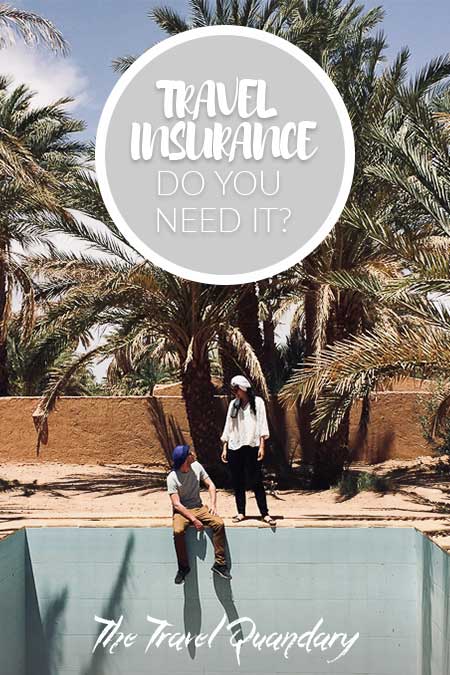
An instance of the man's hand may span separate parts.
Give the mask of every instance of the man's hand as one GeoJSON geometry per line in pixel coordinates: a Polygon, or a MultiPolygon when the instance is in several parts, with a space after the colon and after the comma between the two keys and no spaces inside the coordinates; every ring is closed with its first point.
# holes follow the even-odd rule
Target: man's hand
{"type": "Polygon", "coordinates": [[[228,463],[227,454],[227,450],[228,449],[224,448],[221,455],[221,459],[223,463],[228,463]]]}
{"type": "Polygon", "coordinates": [[[259,461],[263,461],[265,453],[265,452],[264,448],[260,447],[258,451],[257,460],[259,461]]]}
{"type": "Polygon", "coordinates": [[[196,517],[192,522],[197,531],[203,531],[204,529],[203,523],[198,519],[196,517]]]}
{"type": "Polygon", "coordinates": [[[212,515],[217,516],[219,515],[217,509],[215,505],[212,505],[209,509],[209,513],[212,515]]]}

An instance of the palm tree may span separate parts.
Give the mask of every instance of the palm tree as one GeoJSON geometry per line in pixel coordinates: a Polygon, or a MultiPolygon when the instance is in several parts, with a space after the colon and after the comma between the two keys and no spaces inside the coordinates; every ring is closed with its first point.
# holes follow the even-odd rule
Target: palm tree
{"type": "MultiPolygon", "coordinates": [[[[445,299],[450,293],[449,255],[450,251],[450,87],[444,78],[450,74],[449,59],[436,59],[408,86],[403,86],[396,96],[396,107],[387,124],[371,129],[371,137],[386,154],[385,161],[366,167],[366,173],[380,181],[388,198],[374,204],[369,200],[363,208],[352,203],[344,212],[343,221],[354,233],[362,233],[372,241],[373,265],[359,270],[357,274],[344,270],[336,271],[328,280],[342,293],[356,293],[368,303],[379,306],[385,319],[358,337],[349,336],[330,345],[295,374],[284,391],[285,399],[317,401],[313,424],[316,434],[324,441],[333,436],[355,399],[367,397],[374,388],[382,386],[389,379],[413,375],[433,378],[444,377],[450,379],[449,341],[450,315],[445,299]],[[378,271],[396,268],[397,273],[393,278],[378,271]]],[[[448,413],[450,397],[445,395],[438,410],[437,423],[448,413]]]]}
{"type": "MultiPolygon", "coordinates": [[[[47,389],[53,370],[46,364],[43,368],[39,369],[39,362],[35,358],[33,336],[29,337],[24,336],[21,316],[14,316],[8,327],[7,344],[8,362],[7,360],[8,371],[9,391],[11,396],[40,396],[47,389]]],[[[66,396],[81,396],[92,395],[101,391],[90,369],[86,366],[78,371],[71,380],[66,383],[62,392],[66,396]]],[[[55,356],[53,367],[57,369],[72,353],[74,349],[70,348],[65,352],[55,356]]]]}
{"type": "Polygon", "coordinates": [[[210,351],[217,346],[218,335],[224,333],[253,375],[264,390],[264,378],[255,354],[238,329],[232,328],[229,323],[240,297],[240,290],[195,283],[176,277],[143,260],[126,242],[106,213],[95,179],[87,172],[83,180],[73,184],[66,197],[75,209],[83,208],[83,213],[104,222],[102,226],[93,228],[79,221],[69,223],[62,219],[54,219],[48,227],[79,238],[96,250],[109,255],[102,258],[53,251],[49,254],[31,257],[28,262],[27,273],[39,277],[39,300],[47,302],[47,310],[36,326],[35,342],[39,345],[35,352],[35,359],[40,362],[80,337],[87,345],[92,327],[106,324],[111,328],[104,344],[77,358],[71,356],[55,375],[40,407],[43,422],[50,411],[68,376],[90,359],[114,355],[118,362],[123,363],[125,357],[128,371],[147,359],[158,359],[172,369],[176,368],[180,376],[192,439],[201,459],[207,466],[217,470],[217,461],[220,444],[213,387],[211,381],[210,351]]]}
{"type": "MultiPolygon", "coordinates": [[[[56,53],[68,54],[68,45],[59,31],[50,21],[34,13],[24,10],[15,8],[5,3],[0,3],[0,49],[13,45],[18,37],[28,45],[33,46],[42,46],[50,49],[56,53]]],[[[7,130],[0,127],[0,175],[1,179],[21,176],[24,179],[32,179],[36,168],[26,150],[15,137],[10,135],[7,130]]],[[[2,77],[2,89],[4,88],[2,77]]]]}
{"type": "MultiPolygon", "coordinates": [[[[292,22],[290,30],[295,41],[295,32],[300,36],[297,43],[309,52],[328,73],[335,83],[344,99],[352,121],[356,148],[356,167],[352,190],[348,203],[350,208],[371,214],[385,209],[389,204],[400,210],[403,199],[396,184],[387,182],[381,172],[391,166],[391,149],[379,139],[379,131],[389,129],[398,132],[408,113],[399,100],[402,94],[412,103],[424,100],[435,85],[449,75],[449,59],[437,59],[426,68],[409,87],[405,83],[409,53],[405,48],[390,67],[383,67],[385,44],[383,34],[374,36],[373,31],[384,15],[379,8],[366,13],[353,2],[318,2],[301,3],[300,17],[292,22]]],[[[316,251],[306,259],[295,273],[299,279],[298,295],[305,298],[302,322],[305,340],[305,356],[309,361],[320,360],[322,351],[329,346],[375,327],[384,318],[382,310],[357,288],[345,288],[334,282],[342,273],[350,276],[369,271],[387,279],[399,277],[402,270],[399,260],[390,259],[388,264],[378,261],[376,244],[365,229],[363,220],[359,228],[353,227],[345,217],[338,222],[333,231],[316,251]]],[[[348,455],[349,412],[348,407],[328,440],[318,437],[313,422],[316,406],[314,397],[295,396],[295,378],[284,392],[284,399],[300,403],[299,411],[302,451],[313,465],[315,486],[326,488],[338,479],[348,455]]],[[[409,216],[414,223],[414,215],[409,204],[409,216]]],[[[367,399],[362,409],[367,410],[367,399]]]]}
{"type": "MultiPolygon", "coordinates": [[[[291,41],[315,58],[335,81],[348,91],[374,42],[369,36],[370,32],[382,18],[382,12],[378,7],[364,14],[362,6],[352,0],[344,3],[340,0],[324,0],[289,2],[281,0],[271,0],[264,5],[260,0],[226,1],[217,0],[215,4],[199,0],[191,0],[189,17],[185,18],[168,6],[157,7],[148,14],[165,33],[173,35],[195,28],[214,25],[230,25],[247,26],[275,33],[291,41]]],[[[277,282],[272,282],[267,290],[267,284],[248,284],[238,305],[235,323],[258,356],[270,386],[277,369],[277,350],[275,340],[275,323],[276,303],[267,300],[268,295],[273,297],[273,288],[277,282]]],[[[221,342],[221,355],[225,383],[231,372],[241,365],[228,346],[221,342]]],[[[135,57],[128,56],[114,60],[114,68],[123,73],[133,62],[135,57]]]]}
{"type": "MultiPolygon", "coordinates": [[[[216,25],[230,25],[245,26],[280,34],[291,10],[279,0],[271,0],[264,4],[259,0],[230,1],[224,2],[218,0],[213,7],[203,0],[191,0],[190,5],[190,16],[186,19],[168,6],[156,7],[150,11],[149,16],[166,34],[173,35],[195,28],[216,25]]],[[[271,360],[275,358],[276,348],[270,320],[266,321],[264,334],[261,330],[260,296],[257,283],[248,283],[237,305],[234,323],[251,346],[260,361],[270,383],[271,360]]],[[[245,370],[244,364],[240,362],[238,356],[226,341],[222,341],[220,350],[224,384],[224,389],[228,390],[230,376],[236,373],[236,370],[245,370]]],[[[115,59],[113,67],[122,74],[134,61],[135,57],[128,56],[115,59]]]]}
{"type": "Polygon", "coordinates": [[[160,383],[172,383],[178,374],[176,366],[172,368],[167,364],[161,363],[160,359],[147,355],[139,362],[131,358],[127,349],[119,349],[114,354],[108,368],[105,380],[100,386],[103,392],[109,395],[126,396],[146,396],[151,395],[155,386],[160,383]]]}
{"type": "MultiPolygon", "coordinates": [[[[364,176],[365,165],[376,150],[375,144],[369,145],[365,137],[369,122],[380,123],[388,113],[395,88],[400,85],[405,72],[401,62],[379,78],[377,69],[382,60],[385,43],[383,36],[373,37],[373,30],[383,18],[382,9],[376,8],[367,12],[353,0],[316,0],[312,2],[299,1],[290,6],[290,11],[285,13],[285,19],[280,34],[307,52],[333,79],[345,101],[353,123],[357,152],[357,162],[352,197],[356,202],[375,192],[375,181],[370,187],[364,176]]],[[[370,246],[365,245],[363,232],[359,239],[345,226],[339,223],[321,246],[301,264],[284,274],[278,286],[278,297],[271,302],[271,312],[265,311],[265,343],[269,344],[274,325],[273,317],[291,305],[294,313],[294,335],[301,328],[304,353],[306,357],[319,353],[322,348],[345,334],[360,330],[363,322],[374,320],[361,304],[361,298],[336,292],[320,276],[333,270],[360,266],[370,255],[370,246]]],[[[326,446],[318,442],[310,427],[315,404],[311,401],[302,401],[299,410],[299,420],[303,460],[314,464],[314,481],[317,486],[326,487],[343,466],[348,430],[348,420],[344,421],[338,435],[326,446]]],[[[274,295],[269,286],[268,296],[274,295]]]]}
{"type": "Polygon", "coordinates": [[[62,99],[48,106],[32,107],[33,93],[24,85],[12,88],[5,78],[0,83],[0,128],[12,141],[14,148],[13,154],[23,171],[14,172],[4,177],[0,184],[0,201],[1,205],[0,224],[0,396],[8,395],[7,354],[7,330],[11,311],[13,295],[16,289],[22,294],[24,303],[22,313],[24,336],[29,334],[34,318],[34,291],[32,282],[25,270],[21,253],[37,245],[48,245],[45,232],[48,223],[53,217],[70,222],[73,218],[65,208],[64,200],[65,188],[74,180],[85,151],[83,143],[71,140],[71,135],[84,129],[84,124],[71,118],[64,109],[70,99],[62,99]]]}
{"type": "MultiPolygon", "coordinates": [[[[214,6],[206,0],[190,0],[190,18],[184,18],[177,12],[167,5],[154,8],[149,12],[149,16],[169,37],[195,28],[216,25],[230,25],[245,26],[276,33],[280,33],[290,12],[289,6],[283,6],[282,0],[268,0],[265,4],[260,0],[217,0],[214,6]]],[[[125,72],[135,60],[135,56],[128,55],[114,60],[113,65],[114,69],[121,73],[125,72]]]]}
{"type": "MultiPolygon", "coordinates": [[[[276,33],[306,51],[332,78],[344,99],[352,120],[356,144],[357,164],[350,203],[369,209],[378,208],[378,203],[386,199],[384,181],[373,173],[368,175],[365,170],[373,163],[386,161],[387,152],[369,132],[378,126],[382,126],[400,111],[395,98],[405,79],[408,52],[404,49],[392,66],[379,73],[384,59],[385,40],[382,35],[374,35],[374,31],[384,17],[380,7],[367,11],[354,0],[305,0],[272,2],[263,7],[258,1],[217,3],[212,5],[202,0],[192,0],[190,16],[185,19],[168,7],[156,8],[150,15],[162,29],[170,35],[201,26],[226,24],[247,25],[276,33]]],[[[246,310],[238,313],[236,323],[252,345],[271,381],[277,371],[274,332],[277,313],[291,301],[297,308],[296,317],[301,315],[304,351],[306,358],[318,355],[326,346],[374,326],[380,318],[378,311],[358,291],[339,288],[332,282],[332,275],[342,271],[356,271],[373,264],[373,242],[363,230],[356,231],[342,220],[323,244],[306,260],[281,279],[250,286],[240,305],[246,310]],[[245,318],[245,323],[239,322],[239,315],[245,318]],[[263,334],[259,331],[262,318],[263,334]],[[279,290],[277,299],[274,289],[279,290]]],[[[299,411],[303,458],[313,463],[315,484],[324,488],[334,481],[342,470],[347,451],[349,418],[346,413],[334,436],[326,442],[319,442],[311,428],[314,406],[313,400],[303,400],[299,411]]],[[[446,64],[436,62],[424,76],[413,94],[418,98],[424,95],[434,83],[445,76],[446,64]]],[[[237,361],[222,342],[221,351],[224,372],[230,371],[230,357],[237,361]]],[[[132,56],[115,62],[115,67],[122,72],[133,62],[132,56]]],[[[400,269],[392,265],[379,271],[388,276],[399,275],[400,269]]]]}

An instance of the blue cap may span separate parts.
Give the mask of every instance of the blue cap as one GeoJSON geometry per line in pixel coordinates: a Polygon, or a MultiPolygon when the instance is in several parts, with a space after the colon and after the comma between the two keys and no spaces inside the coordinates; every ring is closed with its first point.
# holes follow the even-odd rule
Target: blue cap
{"type": "Polygon", "coordinates": [[[185,461],[188,455],[190,447],[189,445],[179,445],[174,448],[172,456],[174,468],[177,471],[185,461]]]}

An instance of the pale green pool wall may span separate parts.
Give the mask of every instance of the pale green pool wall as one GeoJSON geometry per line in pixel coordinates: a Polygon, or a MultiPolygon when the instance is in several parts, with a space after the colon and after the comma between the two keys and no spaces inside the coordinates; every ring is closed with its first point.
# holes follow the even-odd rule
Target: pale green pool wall
{"type": "Polygon", "coordinates": [[[212,547],[209,536],[187,532],[192,569],[184,587],[172,584],[176,568],[171,533],[169,528],[49,528],[24,530],[0,542],[0,675],[136,675],[146,673],[258,674],[297,673],[312,675],[449,675],[449,556],[413,529],[375,528],[317,528],[306,529],[234,528],[227,531],[233,578],[230,583],[211,575],[212,547]],[[172,622],[173,630],[210,633],[225,613],[228,621],[245,616],[253,618],[260,632],[302,632],[312,628],[320,617],[325,618],[321,631],[359,633],[360,637],[348,654],[334,664],[326,664],[327,655],[292,648],[287,660],[276,651],[258,651],[244,645],[240,669],[225,629],[219,633],[212,647],[177,651],[165,648],[143,652],[152,630],[146,619],[146,614],[172,622]],[[124,621],[121,630],[140,634],[134,647],[111,655],[102,649],[91,654],[99,630],[94,615],[117,619],[123,613],[124,621]]]}
{"type": "Polygon", "coordinates": [[[417,532],[418,568],[419,614],[420,649],[419,654],[419,674],[424,675],[448,675],[450,671],[450,576],[449,555],[427,538],[417,532]]]}
{"type": "Polygon", "coordinates": [[[25,530],[22,530],[0,542],[0,675],[26,675],[26,590],[24,556],[25,546],[25,530]]]}
{"type": "MultiPolygon", "coordinates": [[[[166,649],[153,650],[146,655],[142,651],[151,634],[145,614],[168,620],[175,626],[174,630],[209,633],[218,623],[225,612],[230,619],[246,616],[254,620],[260,632],[291,631],[302,633],[324,617],[324,630],[362,634],[350,653],[334,664],[327,664],[325,655],[316,651],[311,654],[293,650],[287,660],[277,652],[244,649],[240,671],[246,673],[358,674],[395,675],[412,675],[417,672],[417,540],[413,530],[374,529],[303,529],[235,528],[228,531],[233,577],[231,584],[212,576],[210,569],[213,560],[211,542],[207,536],[199,536],[192,530],[188,533],[192,570],[184,587],[174,586],[173,579],[176,569],[171,533],[167,528],[155,529],[128,529],[28,530],[27,534],[38,610],[48,643],[48,665],[42,652],[30,660],[41,665],[32,675],[74,675],[134,675],[145,672],[166,673],[236,673],[238,669],[234,653],[224,632],[217,637],[212,648],[178,652],[166,649]],[[109,618],[125,617],[123,631],[139,633],[141,646],[111,655],[102,650],[90,655],[97,633],[94,614],[109,618]]],[[[37,635],[39,620],[32,633],[37,635]]],[[[39,644],[29,645],[35,652],[39,644]]]]}

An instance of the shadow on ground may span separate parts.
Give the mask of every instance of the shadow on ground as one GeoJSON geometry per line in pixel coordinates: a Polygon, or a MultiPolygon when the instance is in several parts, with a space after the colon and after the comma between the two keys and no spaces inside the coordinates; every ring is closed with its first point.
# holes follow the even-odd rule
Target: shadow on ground
{"type": "Polygon", "coordinates": [[[41,483],[22,483],[18,481],[3,481],[0,485],[0,491],[21,491],[22,496],[30,496],[38,492],[44,492],[56,497],[69,498],[70,493],[99,493],[97,497],[117,495],[134,492],[142,492],[144,496],[165,487],[165,482],[167,469],[160,467],[152,469],[129,467],[123,467],[116,465],[106,465],[104,473],[92,475],[79,473],[66,475],[62,479],[41,483]]]}

